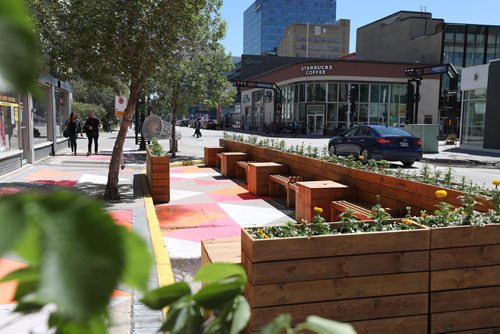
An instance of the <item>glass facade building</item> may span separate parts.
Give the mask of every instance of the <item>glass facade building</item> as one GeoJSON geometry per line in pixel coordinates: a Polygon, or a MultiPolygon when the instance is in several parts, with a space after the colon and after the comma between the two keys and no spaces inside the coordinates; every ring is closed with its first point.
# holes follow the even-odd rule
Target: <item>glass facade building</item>
{"type": "Polygon", "coordinates": [[[285,28],[294,23],[325,24],[330,24],[336,22],[336,0],[257,0],[248,7],[244,13],[243,54],[254,54],[258,55],[272,53],[276,53],[280,41],[283,37],[285,28]]]}

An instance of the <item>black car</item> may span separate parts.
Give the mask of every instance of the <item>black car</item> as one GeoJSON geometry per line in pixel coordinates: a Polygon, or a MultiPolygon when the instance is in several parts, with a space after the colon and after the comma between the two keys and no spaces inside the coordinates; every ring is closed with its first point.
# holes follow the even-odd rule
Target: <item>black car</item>
{"type": "Polygon", "coordinates": [[[401,161],[405,167],[411,167],[415,161],[421,160],[422,156],[422,140],[401,128],[379,125],[357,125],[330,139],[328,146],[330,155],[350,155],[359,156],[365,162],[371,159],[376,159],[392,161],[401,161]]]}

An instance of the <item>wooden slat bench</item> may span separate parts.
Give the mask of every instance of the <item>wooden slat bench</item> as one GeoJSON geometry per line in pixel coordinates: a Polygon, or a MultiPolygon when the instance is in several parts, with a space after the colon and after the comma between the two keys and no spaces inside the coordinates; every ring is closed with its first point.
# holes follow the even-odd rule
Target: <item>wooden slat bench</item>
{"type": "Polygon", "coordinates": [[[295,182],[303,181],[303,178],[300,176],[287,176],[277,174],[269,176],[269,196],[273,196],[276,185],[282,186],[286,193],[287,207],[293,207],[295,204],[295,193],[296,189],[295,182]]]}
{"type": "Polygon", "coordinates": [[[345,212],[349,209],[353,211],[353,216],[359,220],[367,220],[371,219],[372,213],[372,209],[373,205],[365,202],[354,200],[339,200],[331,202],[330,211],[330,220],[333,222],[340,221],[340,215],[345,212]]]}
{"type": "Polygon", "coordinates": [[[201,263],[202,265],[210,263],[221,262],[240,264],[241,262],[241,237],[229,237],[225,238],[221,238],[211,239],[202,240],[201,244],[202,248],[201,253],[201,263]]]}
{"type": "Polygon", "coordinates": [[[248,170],[248,163],[256,162],[254,161],[238,161],[236,164],[236,178],[246,179],[247,174],[248,170]]]}

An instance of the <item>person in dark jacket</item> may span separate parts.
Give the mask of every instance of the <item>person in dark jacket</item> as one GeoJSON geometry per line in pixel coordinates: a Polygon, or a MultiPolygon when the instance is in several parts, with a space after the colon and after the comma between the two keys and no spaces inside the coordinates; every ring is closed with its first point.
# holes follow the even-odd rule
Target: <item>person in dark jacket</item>
{"type": "Polygon", "coordinates": [[[70,116],[66,121],[66,130],[68,134],[69,141],[72,152],[75,156],[77,153],[77,136],[79,132],[81,137],[83,137],[81,126],[81,124],[75,112],[71,112],[70,116]]]}
{"type": "Polygon", "coordinates": [[[100,120],[94,116],[94,113],[95,112],[91,111],[88,113],[88,117],[84,125],[84,130],[86,133],[88,140],[88,149],[87,156],[91,155],[92,149],[92,142],[94,142],[94,151],[96,155],[98,152],[98,147],[99,129],[101,125],[100,120]]]}

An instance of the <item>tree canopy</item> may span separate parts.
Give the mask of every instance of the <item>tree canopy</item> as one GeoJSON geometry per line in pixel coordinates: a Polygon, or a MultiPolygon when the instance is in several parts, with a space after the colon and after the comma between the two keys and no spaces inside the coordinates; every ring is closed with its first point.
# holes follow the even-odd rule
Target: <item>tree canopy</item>
{"type": "MultiPolygon", "coordinates": [[[[117,88],[123,83],[129,87],[129,98],[114,148],[108,175],[105,197],[111,199],[119,199],[118,185],[119,163],[128,126],[133,114],[139,94],[144,88],[146,83],[165,66],[172,68],[183,45],[192,45],[198,36],[199,26],[208,27],[207,32],[212,32],[212,27],[220,23],[219,11],[223,0],[137,0],[133,1],[113,0],[88,0],[84,1],[72,0],[59,1],[29,0],[34,10],[34,15],[39,24],[43,49],[49,60],[50,72],[63,78],[75,75],[89,81],[117,88]]],[[[220,29],[216,29],[218,39],[222,37],[220,29]]]]}

